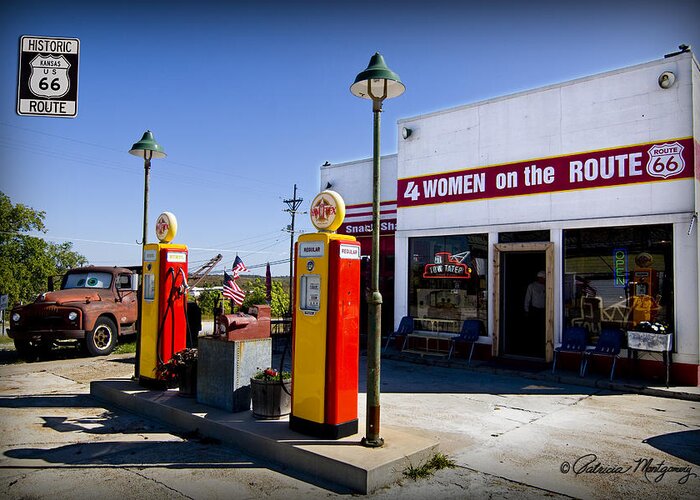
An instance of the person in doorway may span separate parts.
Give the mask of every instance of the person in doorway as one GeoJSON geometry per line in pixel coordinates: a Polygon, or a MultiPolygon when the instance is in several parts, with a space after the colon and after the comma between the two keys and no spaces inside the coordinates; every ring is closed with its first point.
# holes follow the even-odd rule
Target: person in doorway
{"type": "Polygon", "coordinates": [[[539,271],[536,276],[536,280],[529,284],[526,291],[524,303],[524,309],[527,320],[527,326],[531,334],[531,339],[536,339],[534,345],[527,346],[527,350],[539,355],[543,351],[545,342],[545,319],[546,291],[545,287],[546,277],[545,271],[539,271]]]}

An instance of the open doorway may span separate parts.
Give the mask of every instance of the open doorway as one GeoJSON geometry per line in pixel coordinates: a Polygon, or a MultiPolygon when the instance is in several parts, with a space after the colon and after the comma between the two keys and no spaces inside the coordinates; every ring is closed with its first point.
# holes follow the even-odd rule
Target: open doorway
{"type": "Polygon", "coordinates": [[[551,361],[553,329],[552,243],[515,243],[495,245],[494,260],[494,305],[495,309],[494,334],[494,356],[524,358],[551,361]],[[526,305],[526,296],[529,300],[526,305]]]}

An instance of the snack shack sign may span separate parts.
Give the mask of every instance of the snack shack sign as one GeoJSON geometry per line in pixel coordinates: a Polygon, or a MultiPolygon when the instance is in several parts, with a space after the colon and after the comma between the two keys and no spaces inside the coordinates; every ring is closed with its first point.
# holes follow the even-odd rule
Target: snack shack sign
{"type": "Polygon", "coordinates": [[[397,207],[405,207],[489,199],[544,193],[548,193],[689,178],[693,178],[693,138],[685,138],[569,155],[439,173],[416,177],[399,179],[397,193],[397,207]]]}
{"type": "Polygon", "coordinates": [[[73,117],[77,116],[78,70],[80,41],[75,38],[62,38],[31,36],[21,36],[20,43],[17,111],[18,115],[64,117],[73,117]]]}

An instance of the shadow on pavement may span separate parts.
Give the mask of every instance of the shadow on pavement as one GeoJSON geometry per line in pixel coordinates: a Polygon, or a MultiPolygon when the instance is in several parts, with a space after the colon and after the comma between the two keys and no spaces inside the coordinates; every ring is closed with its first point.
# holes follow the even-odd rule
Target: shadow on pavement
{"type": "Polygon", "coordinates": [[[644,440],[643,442],[670,455],[677,457],[687,462],[700,466],[700,430],[689,430],[660,435],[644,440]]]}

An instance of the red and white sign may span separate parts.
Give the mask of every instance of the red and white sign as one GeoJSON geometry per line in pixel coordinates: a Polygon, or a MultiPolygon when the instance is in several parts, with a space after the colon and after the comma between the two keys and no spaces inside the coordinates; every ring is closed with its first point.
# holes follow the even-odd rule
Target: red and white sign
{"type": "Polygon", "coordinates": [[[447,252],[439,252],[435,254],[433,263],[425,264],[423,278],[427,278],[469,279],[473,270],[461,261],[463,260],[447,252]]]}
{"type": "Polygon", "coordinates": [[[687,163],[693,165],[693,138],[688,138],[666,143],[651,143],[590,152],[497,165],[488,166],[400,179],[397,188],[397,207],[406,207],[479,200],[535,194],[607,187],[690,178],[694,174],[683,166],[687,163]]]}
{"type": "Polygon", "coordinates": [[[647,172],[654,177],[660,177],[665,179],[679,174],[684,170],[685,162],[682,154],[684,147],[677,142],[672,143],[667,143],[660,145],[654,145],[648,150],[649,158],[647,165],[647,172]]]}
{"type": "Polygon", "coordinates": [[[156,236],[161,243],[168,243],[172,241],[176,235],[178,227],[175,215],[170,212],[162,212],[156,220],[155,230],[156,236]]]}
{"type": "Polygon", "coordinates": [[[343,259],[360,260],[360,246],[356,245],[340,244],[339,247],[339,257],[343,259]]]}
{"type": "MultiPolygon", "coordinates": [[[[372,208],[372,203],[363,203],[365,204],[348,205],[346,208],[346,216],[343,223],[338,230],[339,233],[358,236],[370,236],[372,233],[372,221],[373,217],[372,208]]],[[[393,234],[396,230],[397,221],[396,216],[397,212],[396,201],[384,201],[380,203],[380,234],[393,234]]]]}

